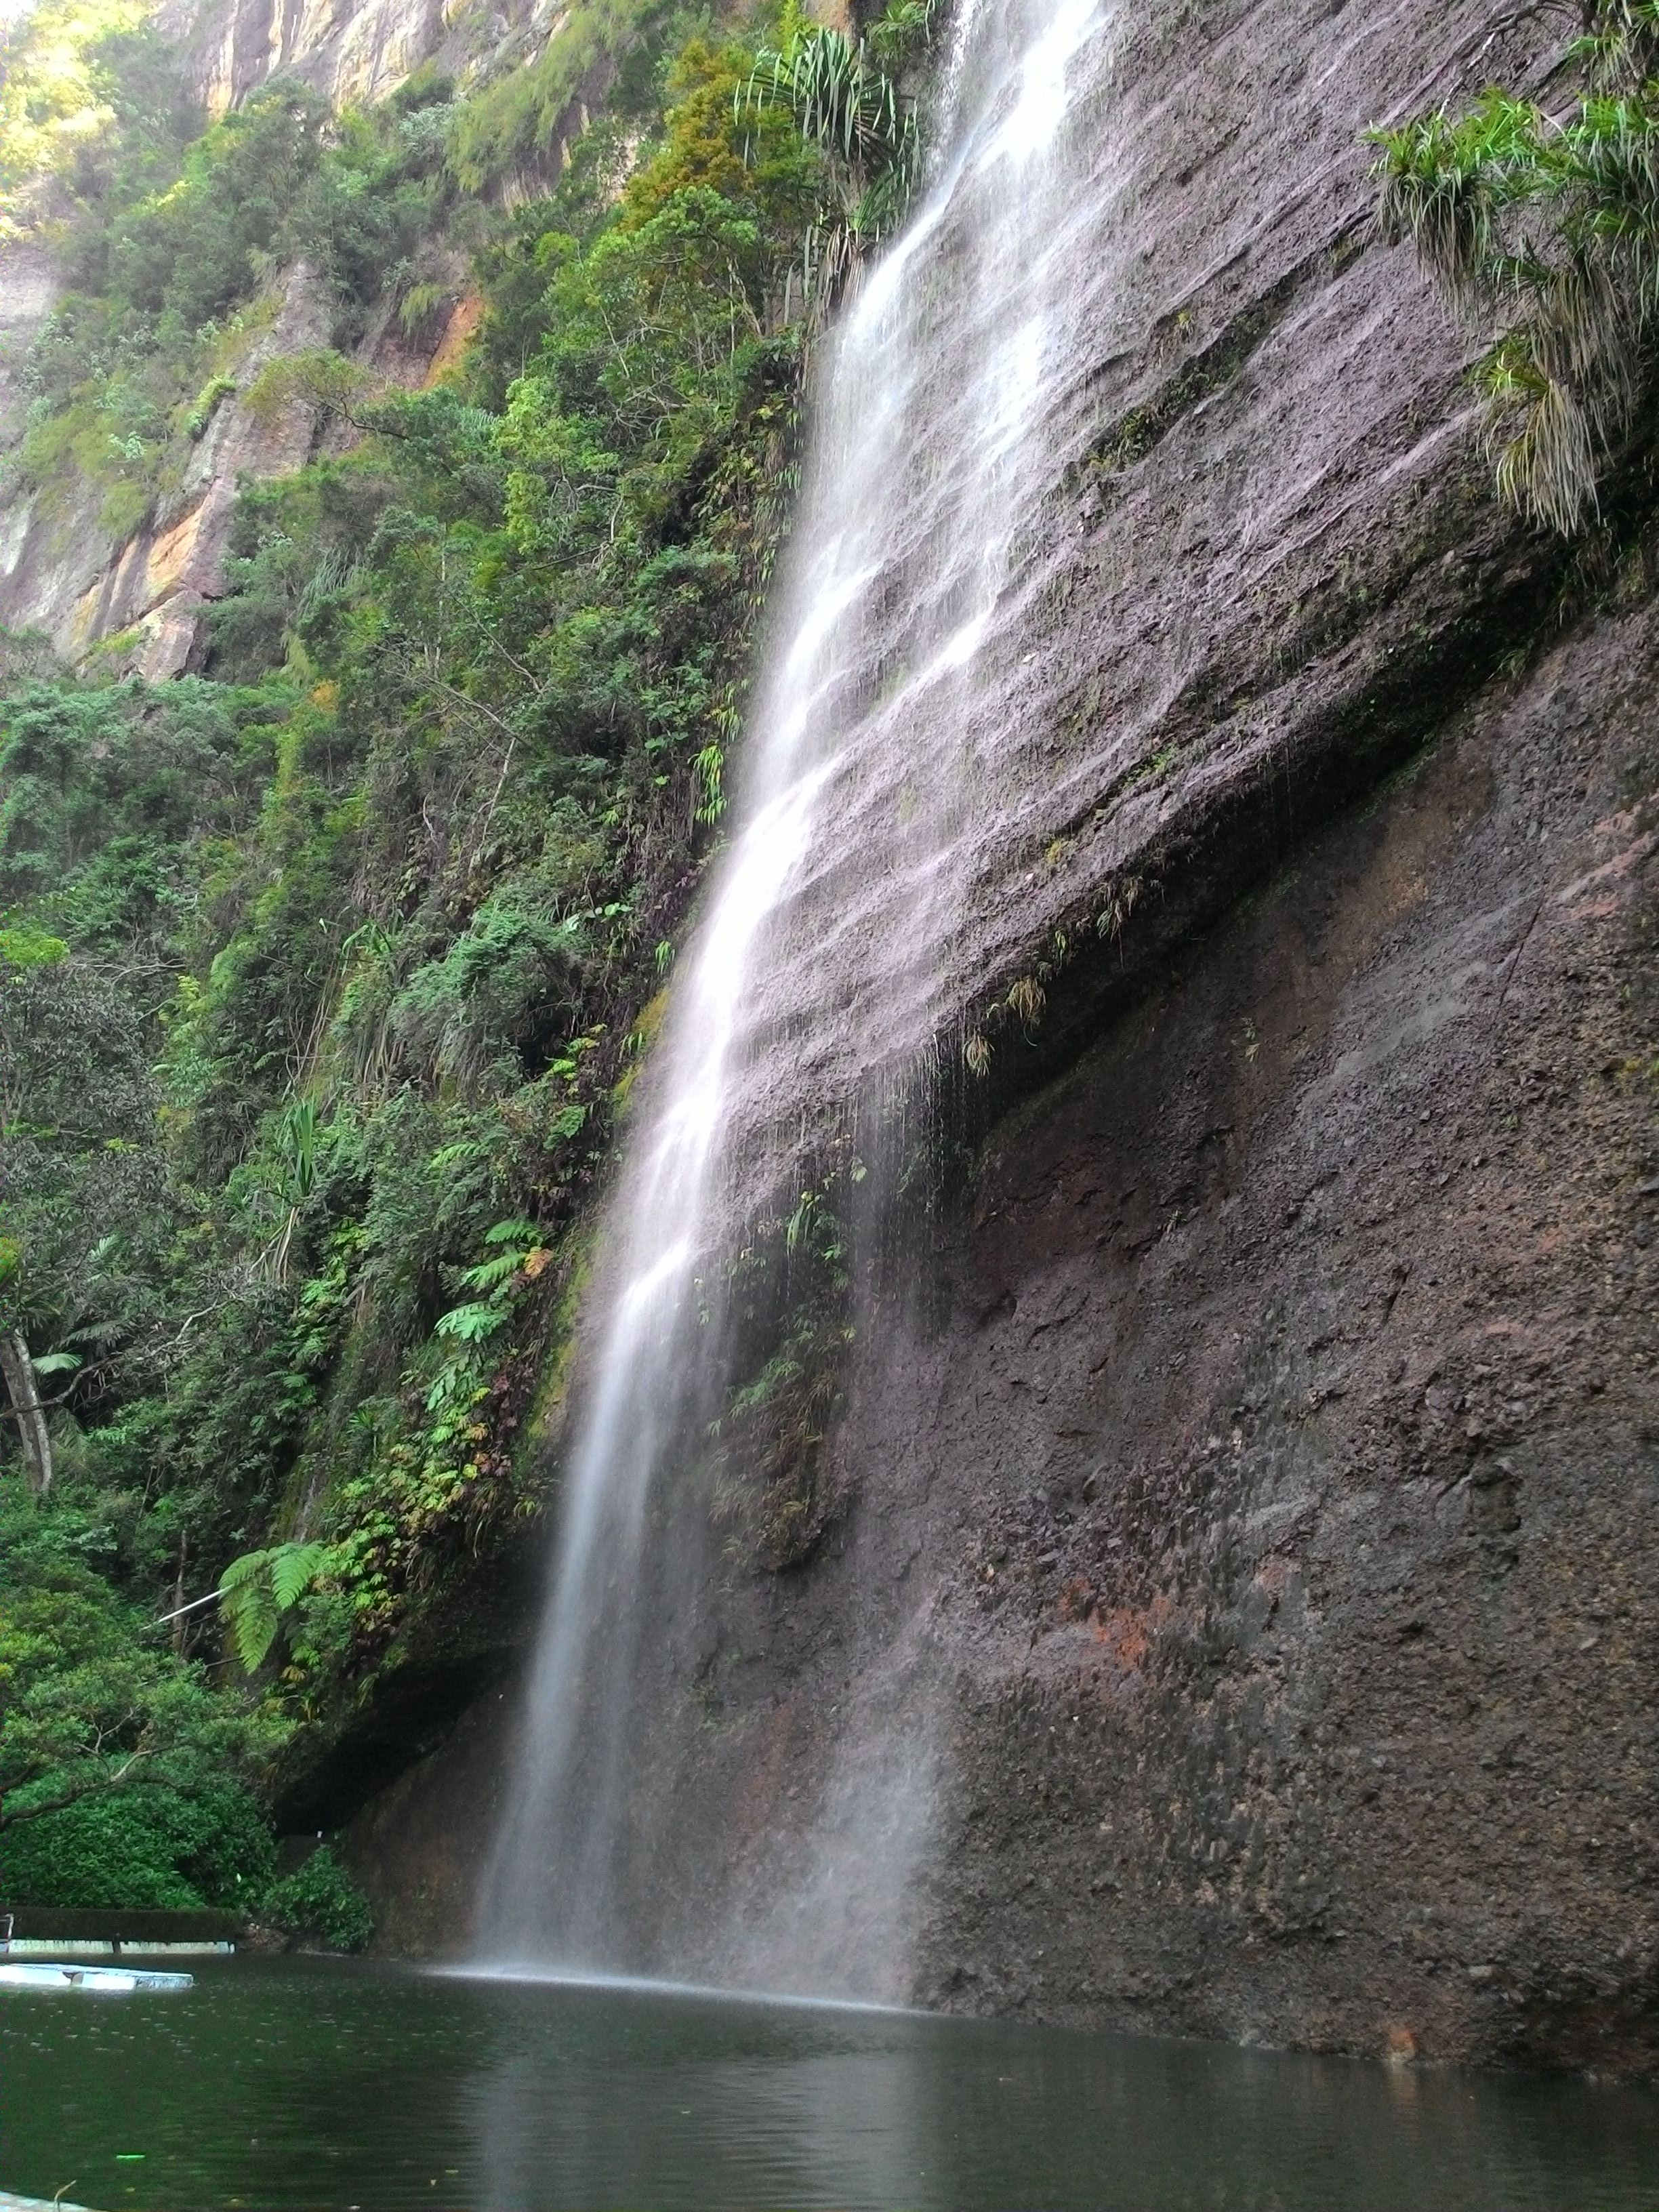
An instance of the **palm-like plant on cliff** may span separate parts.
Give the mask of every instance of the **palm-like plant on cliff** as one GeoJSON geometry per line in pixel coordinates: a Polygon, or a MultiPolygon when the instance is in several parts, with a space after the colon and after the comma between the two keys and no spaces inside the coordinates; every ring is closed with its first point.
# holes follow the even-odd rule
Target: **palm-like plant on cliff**
{"type": "Polygon", "coordinates": [[[903,215],[920,167],[921,135],[915,100],[900,88],[904,66],[928,36],[937,0],[892,0],[884,14],[858,40],[787,11],[780,45],[761,52],[735,102],[738,118],[775,104],[787,106],[802,134],[825,155],[829,192],[805,243],[808,292],[824,305],[832,304],[860,267],[866,252],[894,228],[903,215]]]}
{"type": "Polygon", "coordinates": [[[1534,520],[1571,535],[1595,514],[1598,477],[1631,427],[1651,371],[1656,322],[1659,320],[1659,0],[1601,0],[1568,57],[1582,80],[1568,109],[1560,115],[1495,88],[1458,118],[1440,110],[1371,136],[1381,148],[1379,225],[1390,240],[1409,235],[1456,314],[1487,346],[1474,374],[1485,403],[1486,439],[1500,495],[1534,520]]]}

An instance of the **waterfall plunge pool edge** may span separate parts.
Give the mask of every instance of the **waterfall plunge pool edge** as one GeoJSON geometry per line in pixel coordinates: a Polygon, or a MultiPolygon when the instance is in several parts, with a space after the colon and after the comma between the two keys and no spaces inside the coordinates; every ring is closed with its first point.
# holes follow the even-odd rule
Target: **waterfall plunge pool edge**
{"type": "Polygon", "coordinates": [[[1108,2035],[1016,2022],[793,2003],[629,1985],[441,1972],[374,1961],[251,1957],[204,1962],[194,1991],[103,2008],[21,1990],[0,2000],[0,2189],[131,2212],[401,2212],[413,2205],[507,2212],[585,2212],[618,2205],[691,2212],[761,2208],[1092,2208],[1420,2212],[1650,2207],[1659,2189],[1659,2095],[1643,2088],[1108,2035]]]}
{"type": "Polygon", "coordinates": [[[641,1994],[678,2000],[918,2018],[933,2016],[915,2008],[804,1992],[698,1983],[583,1968],[510,1962],[466,1962],[425,1967],[422,1972],[445,1978],[641,1994]]]}

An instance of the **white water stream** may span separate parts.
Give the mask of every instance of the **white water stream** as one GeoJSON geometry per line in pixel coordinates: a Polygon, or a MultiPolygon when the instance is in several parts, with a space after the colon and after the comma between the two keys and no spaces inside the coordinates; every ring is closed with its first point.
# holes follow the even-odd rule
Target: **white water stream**
{"type": "MultiPolygon", "coordinates": [[[[484,1887],[479,1956],[495,1966],[661,1969],[629,1945],[614,1871],[641,1741],[629,1688],[647,1637],[659,1490],[697,1452],[720,1318],[714,1284],[732,1220],[773,1184],[793,1132],[852,1097],[869,1071],[926,1054],[970,873],[976,817],[997,776],[998,696],[1018,683],[1023,535],[1039,528],[1061,463],[1056,424],[1078,370],[1069,309],[1090,284],[1086,263],[1106,192],[1101,128],[1111,70],[1110,0],[963,0],[954,29],[930,190],[862,288],[819,368],[817,425],[789,568],[734,796],[734,831],[677,982],[648,1108],[629,1145],[608,1234],[599,1330],[529,1691],[523,1753],[484,1887]]],[[[777,1981],[763,1953],[744,1947],[744,1978],[777,1981]]]]}

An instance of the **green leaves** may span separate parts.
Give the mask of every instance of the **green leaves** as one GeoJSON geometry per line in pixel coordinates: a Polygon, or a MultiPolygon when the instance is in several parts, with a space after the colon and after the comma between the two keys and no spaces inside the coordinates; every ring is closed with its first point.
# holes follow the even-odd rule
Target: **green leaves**
{"type": "Polygon", "coordinates": [[[802,131],[839,155],[843,161],[866,170],[880,170],[905,156],[915,126],[890,78],[862,43],[824,26],[803,28],[784,52],[763,52],[744,92],[744,104],[757,107],[774,97],[787,100],[802,131]]]}
{"type": "MultiPolygon", "coordinates": [[[[483,1241],[488,1247],[533,1247],[539,1239],[536,1224],[522,1218],[496,1222],[485,1233],[483,1241]]],[[[523,1254],[514,1253],[515,1265],[523,1254]]]]}
{"type": "Polygon", "coordinates": [[[265,1554],[256,1552],[230,1563],[221,1580],[222,1613],[231,1636],[238,1658],[246,1672],[252,1674],[261,1665],[274,1642],[279,1625],[277,1610],[265,1570],[265,1554]]]}
{"type": "Polygon", "coordinates": [[[1413,237],[1424,259],[1461,306],[1478,300],[1500,239],[1504,208],[1538,194],[1543,187],[1540,170],[1543,118],[1534,106],[1492,88],[1468,114],[1455,120],[1441,110],[1394,129],[1369,134],[1382,152],[1376,171],[1381,181],[1378,220],[1385,238],[1413,237]]]}
{"type": "Polygon", "coordinates": [[[0,1698],[3,1698],[4,1728],[0,1730],[0,1828],[44,1817],[51,1808],[129,1789],[191,1790],[276,1747],[283,1730],[215,1689],[199,1668],[174,1655],[154,1631],[149,1610],[122,1602],[97,1565],[111,1545],[110,1531],[74,1503],[29,1504],[18,1497],[15,1479],[0,1486],[0,1698]]]}
{"type": "Polygon", "coordinates": [[[662,13],[661,0],[593,0],[592,4],[559,16],[542,52],[530,64],[504,70],[457,106],[449,139],[449,161],[463,189],[472,195],[545,152],[568,125],[568,112],[585,80],[614,63],[636,44],[652,19],[662,13]]]}
{"type": "Polygon", "coordinates": [[[480,1345],[501,1330],[507,1317],[501,1307],[489,1302],[471,1302],[450,1310],[440,1317],[433,1327],[437,1336],[453,1338],[466,1345],[480,1345]]]}
{"type": "Polygon", "coordinates": [[[249,1790],[226,1778],[204,1775],[183,1788],[148,1783],[88,1797],[8,1829],[4,1841],[7,1903],[76,1909],[191,1910],[208,1906],[246,1910],[259,1902],[270,1879],[275,1856],[273,1838],[249,1790]]]}
{"type": "Polygon", "coordinates": [[[139,63],[152,60],[161,42],[145,27],[146,9],[137,0],[48,0],[9,27],[4,79],[0,83],[0,224],[8,232],[34,215],[29,189],[46,176],[90,165],[118,132],[123,118],[110,60],[110,41],[119,38],[139,63]]]}
{"type": "MultiPolygon", "coordinates": [[[[0,951],[3,1200],[29,1263],[5,1295],[36,1342],[65,1359],[46,1397],[72,1394],[63,1480],[121,1501],[124,1549],[106,1563],[136,1592],[151,1660],[214,1633],[210,1610],[153,1626],[222,1561],[223,1638],[269,1713],[324,1713],[346,1673],[360,1682],[466,1546],[478,1551],[535,1496],[520,1438],[572,1325],[583,1218],[720,809],[724,763],[744,714],[750,624],[785,522],[798,432],[802,236],[845,183],[843,152],[804,136],[787,100],[734,113],[753,46],[699,37],[681,51],[665,106],[658,54],[641,54],[626,113],[596,124],[549,201],[517,207],[485,247],[480,346],[453,386],[372,395],[358,387],[345,336],[274,373],[252,398],[349,422],[358,444],[240,499],[227,592],[210,613],[210,677],[161,685],[15,678],[0,696],[0,951]],[[275,1517],[304,1496],[314,1545],[261,1544],[275,1517]]],[[[248,368],[249,288],[304,240],[347,326],[364,268],[414,313],[459,272],[418,244],[410,180],[436,194],[448,102],[312,128],[308,100],[273,90],[93,222],[78,293],[39,357],[56,426],[42,451],[65,482],[84,445],[146,499],[248,368]],[[146,457],[111,461],[112,437],[146,457]]]]}
{"type": "Polygon", "coordinates": [[[489,1293],[487,1297],[458,1305],[442,1315],[434,1325],[434,1334],[474,1346],[484,1345],[505,1326],[520,1280],[541,1271],[532,1264],[547,1257],[534,1224],[520,1219],[495,1224],[486,1234],[485,1243],[500,1248],[492,1257],[462,1272],[458,1279],[462,1287],[489,1293]]]}
{"type": "Polygon", "coordinates": [[[550,917],[507,890],[483,902],[441,957],[421,967],[391,1003],[391,1029],[438,1073],[473,1089],[485,1083],[495,1087],[519,1073],[521,1052],[550,1027],[568,1025],[575,1011],[590,958],[584,916],[550,917]]]}
{"type": "Polygon", "coordinates": [[[324,1568],[329,1555],[329,1548],[325,1543],[288,1543],[266,1553],[271,1592],[278,1613],[289,1610],[324,1568]]]}
{"type": "Polygon", "coordinates": [[[1659,298],[1659,92],[1650,75],[1659,57],[1659,18],[1647,0],[1601,0],[1589,36],[1575,52],[1592,80],[1566,118],[1548,118],[1536,105],[1492,88],[1462,118],[1440,111],[1370,137],[1380,148],[1378,223],[1387,238],[1410,237],[1458,314],[1474,330],[1497,334],[1474,374],[1486,402],[1486,440],[1500,496],[1538,522],[1571,535],[1595,513],[1598,473],[1633,418],[1659,298]]]}
{"type": "Polygon", "coordinates": [[[277,1139],[287,1175],[287,1197],[295,1206],[304,1203],[315,1187],[319,1134],[319,1119],[314,1100],[302,1097],[285,1109],[277,1125],[277,1139]]]}
{"type": "MultiPolygon", "coordinates": [[[[463,1286],[501,1297],[532,1256],[543,1249],[535,1224],[517,1219],[495,1224],[485,1233],[485,1244],[498,1248],[494,1257],[465,1271],[459,1279],[463,1286]]],[[[453,1317],[447,1315],[437,1325],[439,1331],[467,1337],[467,1331],[459,1328],[446,1332],[444,1323],[453,1317]]],[[[466,1340],[477,1341],[493,1331],[483,1330],[466,1340]]]]}
{"type": "Polygon", "coordinates": [[[261,1917],[296,1934],[323,1941],[332,1948],[349,1952],[362,1949],[372,1937],[375,1923],[367,1901],[325,1844],[311,1853],[298,1869],[271,1886],[260,1904],[261,1917]]]}
{"type": "Polygon", "coordinates": [[[801,1194],[786,1226],[786,1249],[793,1255],[809,1233],[821,1203],[818,1193],[809,1190],[801,1194]]]}
{"type": "Polygon", "coordinates": [[[331,1562],[331,1547],[321,1541],[286,1543],[241,1555],[226,1567],[220,1580],[221,1609],[242,1668],[250,1674],[264,1664],[286,1614],[331,1562]]]}
{"type": "Polygon", "coordinates": [[[319,431],[341,420],[350,422],[382,388],[380,380],[362,366],[330,349],[317,349],[277,356],[259,371],[244,394],[244,404],[255,422],[269,430],[303,409],[319,431]]]}
{"type": "Polygon", "coordinates": [[[24,922],[0,927],[0,969],[20,975],[32,969],[61,961],[69,956],[68,942],[46,932],[33,922],[24,922]]]}
{"type": "Polygon", "coordinates": [[[734,102],[739,118],[750,118],[779,103],[787,106],[801,133],[828,154],[836,190],[832,201],[822,207],[804,242],[810,283],[832,301],[867,247],[886,235],[902,218],[918,169],[921,142],[915,102],[900,91],[896,73],[928,36],[935,0],[894,0],[881,18],[856,40],[837,30],[787,14],[783,46],[762,52],[734,102]]]}

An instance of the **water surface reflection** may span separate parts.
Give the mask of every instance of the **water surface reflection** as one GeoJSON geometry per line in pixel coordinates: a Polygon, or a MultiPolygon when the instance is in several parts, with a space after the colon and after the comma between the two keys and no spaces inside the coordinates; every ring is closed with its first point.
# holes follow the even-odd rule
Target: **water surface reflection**
{"type": "Polygon", "coordinates": [[[795,2008],[629,1989],[463,1979],[332,1961],[246,1960],[207,1965],[188,1998],[108,2001],[8,1993],[0,2002],[0,2186],[50,2198],[57,2191],[107,2212],[400,2212],[415,2206],[522,2212],[760,2208],[1353,2208],[1353,2212],[1651,2207],[1659,2195],[1659,2100],[1646,2092],[1544,2079],[1385,2069],[1348,2062],[858,2010],[795,2008]]]}

